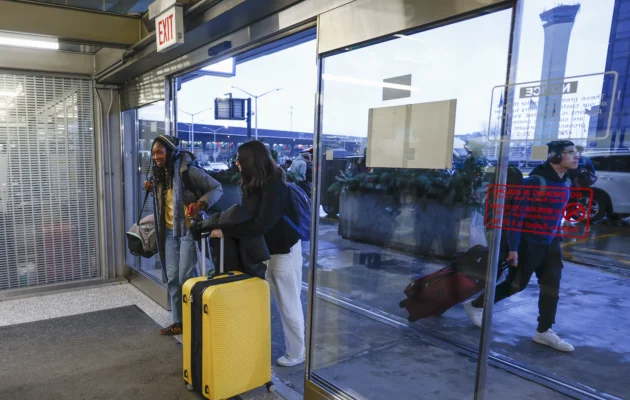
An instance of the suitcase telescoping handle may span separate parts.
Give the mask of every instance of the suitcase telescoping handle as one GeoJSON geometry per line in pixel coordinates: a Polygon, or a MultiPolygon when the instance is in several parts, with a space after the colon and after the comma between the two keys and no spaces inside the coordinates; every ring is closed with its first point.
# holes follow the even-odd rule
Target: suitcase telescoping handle
{"type": "Polygon", "coordinates": [[[201,266],[201,276],[206,276],[206,249],[208,234],[202,234],[202,236],[200,240],[201,254],[201,258],[200,262],[201,266]]]}
{"type": "MultiPolygon", "coordinates": [[[[200,242],[201,250],[201,276],[206,276],[206,264],[205,266],[206,258],[206,253],[207,241],[209,236],[208,232],[202,235],[200,242]]],[[[224,239],[222,236],[220,239],[219,264],[219,274],[224,273],[224,262],[225,264],[224,257],[224,239]]]]}
{"type": "Polygon", "coordinates": [[[224,265],[225,261],[224,258],[225,254],[224,247],[224,237],[221,237],[220,239],[220,243],[219,262],[219,272],[220,274],[224,273],[224,265]]]}

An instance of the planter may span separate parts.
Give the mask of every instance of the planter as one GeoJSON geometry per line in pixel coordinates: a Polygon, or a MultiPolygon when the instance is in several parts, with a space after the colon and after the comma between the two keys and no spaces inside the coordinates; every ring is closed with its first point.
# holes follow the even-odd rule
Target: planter
{"type": "Polygon", "coordinates": [[[482,218],[469,207],[461,205],[448,206],[434,200],[420,199],[410,196],[395,196],[379,194],[343,191],[341,195],[339,218],[339,234],[345,239],[377,245],[420,255],[451,257],[457,252],[464,250],[475,244],[484,244],[485,239],[482,218]]]}
{"type": "Polygon", "coordinates": [[[236,204],[241,204],[242,198],[242,194],[240,184],[222,184],[223,194],[219,201],[211,208],[212,213],[224,211],[236,204]]]}

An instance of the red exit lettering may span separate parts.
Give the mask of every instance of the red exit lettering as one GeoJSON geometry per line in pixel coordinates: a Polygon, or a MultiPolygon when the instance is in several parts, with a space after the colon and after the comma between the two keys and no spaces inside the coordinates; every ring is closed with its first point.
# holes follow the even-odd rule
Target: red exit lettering
{"type": "Polygon", "coordinates": [[[163,45],[173,39],[174,36],[173,31],[173,19],[174,15],[172,14],[162,20],[158,22],[158,37],[159,45],[163,45]]]}

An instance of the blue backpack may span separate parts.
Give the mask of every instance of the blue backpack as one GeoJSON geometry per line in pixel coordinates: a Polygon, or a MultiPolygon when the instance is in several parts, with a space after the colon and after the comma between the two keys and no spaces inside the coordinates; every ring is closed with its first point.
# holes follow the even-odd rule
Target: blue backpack
{"type": "Polygon", "coordinates": [[[285,221],[299,234],[301,241],[310,241],[311,213],[311,200],[307,195],[302,188],[293,183],[288,183],[291,204],[296,217],[298,221],[293,221],[288,215],[284,215],[285,221]]]}

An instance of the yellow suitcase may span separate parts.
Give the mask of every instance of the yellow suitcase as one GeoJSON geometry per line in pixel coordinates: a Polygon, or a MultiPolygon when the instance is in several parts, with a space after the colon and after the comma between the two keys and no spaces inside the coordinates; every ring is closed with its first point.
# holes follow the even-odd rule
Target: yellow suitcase
{"type": "Polygon", "coordinates": [[[270,294],[268,282],[239,272],[223,273],[223,239],[221,239],[220,270],[218,274],[205,278],[205,257],[206,239],[201,239],[201,277],[190,279],[183,285],[182,295],[183,343],[183,376],[189,390],[197,391],[210,400],[224,400],[265,385],[269,391],[273,390],[271,379],[271,335],[270,294]]]}

